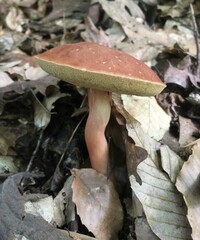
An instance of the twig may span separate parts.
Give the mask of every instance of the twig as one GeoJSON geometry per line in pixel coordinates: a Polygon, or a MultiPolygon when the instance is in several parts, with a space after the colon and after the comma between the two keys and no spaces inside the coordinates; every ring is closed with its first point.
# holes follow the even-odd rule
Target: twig
{"type": "Polygon", "coordinates": [[[26,169],[26,172],[29,172],[33,164],[33,162],[40,146],[41,142],[43,137],[44,129],[42,129],[40,135],[39,134],[39,139],[38,139],[36,147],[32,155],[28,165],[26,169]]]}
{"type": "Polygon", "coordinates": [[[14,173],[15,175],[15,172],[12,172],[8,173],[0,173],[0,180],[5,179],[13,175],[14,173]]]}
{"type": "Polygon", "coordinates": [[[75,128],[71,136],[67,142],[64,150],[60,158],[59,163],[60,164],[61,163],[68,148],[70,143],[72,140],[75,134],[83,120],[86,116],[88,114],[84,114],[83,116],[75,128]]]}

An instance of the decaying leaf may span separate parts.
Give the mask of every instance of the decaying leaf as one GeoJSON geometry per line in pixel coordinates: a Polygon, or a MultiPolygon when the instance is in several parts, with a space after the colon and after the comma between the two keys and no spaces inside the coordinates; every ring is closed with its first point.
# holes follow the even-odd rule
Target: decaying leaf
{"type": "Polygon", "coordinates": [[[178,189],[183,195],[185,201],[188,208],[188,211],[187,216],[189,221],[192,228],[192,236],[193,240],[198,240],[200,235],[200,227],[199,229],[200,223],[200,191],[199,184],[200,162],[200,143],[199,141],[194,145],[192,154],[189,158],[188,161],[184,163],[182,168],[178,176],[177,180],[176,185],[178,189]]]}
{"type": "Polygon", "coordinates": [[[157,103],[154,97],[145,97],[122,95],[122,98],[124,107],[132,117],[136,119],[141,125],[141,127],[145,133],[147,133],[149,136],[158,141],[161,140],[166,131],[169,129],[170,122],[170,118],[157,103]]]}
{"type": "Polygon", "coordinates": [[[5,155],[7,155],[10,147],[14,147],[18,138],[26,134],[27,132],[26,126],[20,125],[11,127],[7,126],[3,126],[3,124],[1,124],[0,127],[0,154],[5,155]]]}
{"type": "Polygon", "coordinates": [[[41,94],[45,95],[46,88],[51,85],[57,85],[58,81],[56,78],[50,76],[46,76],[34,81],[22,81],[14,82],[4,87],[0,88],[0,114],[2,114],[6,102],[11,102],[15,100],[15,98],[11,98],[11,100],[9,99],[10,97],[9,93],[13,93],[15,96],[15,92],[18,98],[19,97],[23,95],[25,93],[32,89],[37,89],[41,94]]]}
{"type": "Polygon", "coordinates": [[[44,196],[40,194],[24,194],[24,195],[20,192],[22,180],[26,183],[30,181],[30,179],[43,177],[40,173],[34,174],[26,172],[16,174],[10,177],[5,181],[3,185],[2,190],[0,201],[0,239],[15,239],[16,236],[22,236],[16,239],[33,239],[63,240],[67,240],[72,239],[69,235],[68,237],[61,232],[54,226],[51,225],[40,216],[29,213],[24,211],[24,205],[26,201],[32,199],[33,202],[44,196]]]}
{"type": "Polygon", "coordinates": [[[74,180],[72,185],[73,195],[73,200],[77,207],[77,211],[80,217],[83,224],[94,234],[97,239],[102,240],[114,240],[118,239],[117,235],[122,226],[123,218],[123,212],[121,204],[118,195],[112,182],[105,176],[97,172],[93,169],[83,169],[79,170],[73,169],[72,172],[74,176],[74,180]]]}

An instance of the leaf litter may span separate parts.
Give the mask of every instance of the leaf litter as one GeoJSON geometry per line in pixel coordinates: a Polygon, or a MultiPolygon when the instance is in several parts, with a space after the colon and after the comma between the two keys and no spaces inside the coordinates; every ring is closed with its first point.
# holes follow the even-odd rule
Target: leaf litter
{"type": "MultiPolygon", "coordinates": [[[[195,142],[191,152],[191,145],[199,136],[199,83],[198,48],[195,42],[195,31],[192,19],[190,1],[177,1],[172,8],[171,2],[157,3],[153,4],[146,0],[139,3],[133,0],[113,1],[99,0],[92,3],[88,1],[22,1],[11,0],[1,1],[0,16],[0,125],[0,161],[1,169],[0,180],[18,171],[22,173],[11,176],[2,183],[0,207],[0,236],[4,239],[20,239],[24,237],[31,239],[30,229],[35,229],[38,239],[62,239],[64,235],[71,239],[94,239],[91,232],[99,239],[178,239],[198,239],[198,212],[199,200],[196,185],[198,178],[198,152],[199,144],[195,142]],[[116,165],[111,166],[110,178],[115,177],[114,185],[107,179],[90,169],[85,169],[89,163],[83,135],[86,108],[83,91],[47,75],[34,63],[31,56],[63,43],[84,41],[92,41],[124,51],[144,61],[150,66],[155,65],[168,87],[155,99],[141,99],[135,96],[118,96],[118,102],[113,95],[113,119],[107,132],[113,159],[116,165]],[[57,216],[48,224],[38,215],[35,197],[43,200],[47,195],[51,195],[48,205],[52,214],[55,210],[51,201],[56,202],[57,216]],[[25,200],[20,181],[25,178],[24,186],[28,192],[30,209],[36,208],[36,212],[27,213],[27,217],[20,223],[17,216],[24,216],[25,200]],[[36,172],[43,171],[45,176],[44,180],[36,183],[29,180],[38,176],[24,172],[31,159],[33,160],[30,170],[36,172]],[[92,199],[89,196],[95,180],[96,184],[95,189],[108,189],[99,197],[92,192],[92,199]],[[78,166],[81,170],[73,170],[75,174],[74,182],[70,181],[71,169],[78,166]],[[85,201],[80,201],[78,196],[81,192],[85,201]],[[12,212],[10,210],[18,204],[19,208],[12,212]],[[127,182],[130,177],[131,189],[127,182]],[[13,232],[7,230],[13,226],[13,232]],[[84,234],[75,235],[77,231],[84,234]],[[65,230],[59,231],[56,226],[65,230]],[[105,201],[111,197],[110,203],[105,201]],[[20,233],[17,224],[21,226],[20,233]],[[116,222],[118,213],[120,218],[116,222]],[[102,215],[106,220],[102,222],[102,215]]],[[[193,6],[197,23],[200,9],[198,1],[194,1],[193,6]]]]}

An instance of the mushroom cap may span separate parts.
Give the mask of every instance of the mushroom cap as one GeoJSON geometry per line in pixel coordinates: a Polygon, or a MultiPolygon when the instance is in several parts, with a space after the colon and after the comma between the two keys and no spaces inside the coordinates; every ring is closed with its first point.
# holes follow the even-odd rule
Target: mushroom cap
{"type": "Polygon", "coordinates": [[[146,65],[142,62],[127,54],[95,43],[87,42],[81,42],[79,43],[62,45],[35,56],[36,61],[44,71],[60,79],[78,86],[87,88],[91,88],[113,92],[127,94],[143,96],[153,96],[159,94],[164,89],[165,85],[153,71],[146,65]]]}

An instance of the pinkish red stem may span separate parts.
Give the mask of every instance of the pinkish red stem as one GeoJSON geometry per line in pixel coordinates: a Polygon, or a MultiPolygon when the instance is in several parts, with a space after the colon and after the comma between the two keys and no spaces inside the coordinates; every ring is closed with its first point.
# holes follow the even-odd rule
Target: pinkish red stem
{"type": "Polygon", "coordinates": [[[105,175],[107,175],[107,171],[109,158],[109,149],[107,141],[105,135],[105,130],[107,125],[110,118],[111,108],[111,97],[110,93],[104,91],[89,89],[88,92],[88,96],[89,114],[86,125],[85,130],[85,138],[91,162],[92,168],[105,175]]]}

